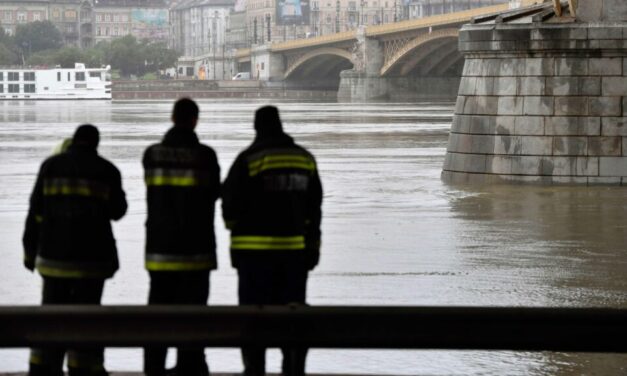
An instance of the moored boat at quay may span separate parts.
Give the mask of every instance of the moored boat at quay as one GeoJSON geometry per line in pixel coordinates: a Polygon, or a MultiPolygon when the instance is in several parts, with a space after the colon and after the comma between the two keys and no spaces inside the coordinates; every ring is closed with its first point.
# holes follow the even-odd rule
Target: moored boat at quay
{"type": "Polygon", "coordinates": [[[86,68],[84,63],[76,63],[74,68],[9,67],[0,67],[0,100],[30,100],[49,99],[53,100],[62,99],[76,100],[81,99],[111,99],[111,81],[109,71],[111,67],[97,68],[86,68]]]}

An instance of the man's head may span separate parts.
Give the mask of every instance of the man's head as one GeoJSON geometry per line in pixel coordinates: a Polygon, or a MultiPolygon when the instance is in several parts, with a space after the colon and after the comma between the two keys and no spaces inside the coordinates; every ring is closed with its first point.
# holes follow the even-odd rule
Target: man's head
{"type": "Polygon", "coordinates": [[[264,106],[256,111],[255,116],[254,126],[258,136],[269,136],[279,134],[283,132],[282,127],[281,121],[279,117],[278,109],[273,106],[264,106]]]}
{"type": "Polygon", "coordinates": [[[177,101],[174,106],[172,114],[172,120],[175,126],[183,127],[187,128],[194,129],[197,123],[199,114],[199,109],[196,103],[192,100],[188,98],[182,98],[177,101]]]}
{"type": "Polygon", "coordinates": [[[71,144],[74,146],[81,146],[96,149],[99,143],[99,133],[98,129],[94,126],[89,124],[85,124],[79,126],[76,130],[73,137],[71,144]]]}

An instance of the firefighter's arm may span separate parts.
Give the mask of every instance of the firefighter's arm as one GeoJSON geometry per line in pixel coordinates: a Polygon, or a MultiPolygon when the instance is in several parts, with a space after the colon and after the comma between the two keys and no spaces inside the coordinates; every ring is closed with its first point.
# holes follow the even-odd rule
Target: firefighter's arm
{"type": "Polygon", "coordinates": [[[118,220],[123,217],[126,212],[128,207],[124,191],[122,187],[122,181],[120,172],[114,167],[114,174],[112,178],[111,185],[111,194],[109,198],[109,214],[110,218],[114,220],[118,220]]]}
{"type": "Polygon", "coordinates": [[[305,226],[305,234],[306,250],[308,254],[308,266],[311,270],[318,264],[320,255],[321,235],[321,219],[322,215],[321,210],[323,192],[321,182],[316,168],[312,175],[308,191],[307,216],[305,226]]]}
{"type": "Polygon", "coordinates": [[[39,243],[41,223],[43,222],[43,183],[42,172],[45,165],[42,165],[30,198],[30,204],[25,225],[25,230],[23,235],[24,261],[24,266],[30,271],[34,270],[36,256],[39,243]]]}
{"type": "Polygon", "coordinates": [[[231,167],[227,176],[222,186],[221,194],[222,200],[222,210],[224,222],[227,229],[232,229],[244,209],[245,195],[243,192],[245,187],[247,175],[247,170],[246,166],[239,157],[238,157],[231,167]]]}

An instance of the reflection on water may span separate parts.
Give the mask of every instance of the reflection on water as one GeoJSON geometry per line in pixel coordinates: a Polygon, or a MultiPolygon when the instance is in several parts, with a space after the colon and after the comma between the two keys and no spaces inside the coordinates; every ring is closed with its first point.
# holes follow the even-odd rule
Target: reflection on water
{"type": "MultiPolygon", "coordinates": [[[[312,304],[407,305],[570,306],[627,307],[627,255],[624,250],[627,221],[627,189],[597,187],[453,187],[442,184],[439,178],[452,116],[452,104],[379,104],[279,103],[286,129],[317,156],[325,189],[322,260],[310,279],[309,299],[312,304]]],[[[140,157],[145,146],[160,139],[168,126],[171,103],[165,102],[0,102],[0,253],[3,282],[0,286],[0,304],[39,304],[40,280],[22,269],[20,239],[28,198],[39,163],[62,138],[70,136],[78,123],[90,122],[99,126],[102,134],[101,153],[121,168],[130,205],[129,214],[114,227],[122,266],[115,278],[106,285],[104,304],[142,304],[146,301],[148,283],[142,260],[145,207],[140,157]]],[[[627,355],[463,351],[340,351],[314,350],[309,358],[308,371],[322,373],[474,375],[568,375],[591,374],[614,375],[627,372],[627,355]]],[[[200,139],[217,150],[224,175],[237,153],[252,140],[252,113],[261,103],[207,101],[201,103],[200,139]]],[[[236,304],[236,275],[227,256],[228,236],[218,217],[216,221],[220,270],[212,274],[211,304],[236,304]]],[[[107,350],[108,367],[116,370],[140,369],[141,353],[137,350],[107,350]]],[[[234,350],[207,350],[213,371],[241,371],[239,353],[234,350]]],[[[0,372],[26,368],[26,350],[4,350],[0,352],[0,372]]],[[[279,352],[272,351],[269,362],[270,372],[279,370],[279,352]]]]}

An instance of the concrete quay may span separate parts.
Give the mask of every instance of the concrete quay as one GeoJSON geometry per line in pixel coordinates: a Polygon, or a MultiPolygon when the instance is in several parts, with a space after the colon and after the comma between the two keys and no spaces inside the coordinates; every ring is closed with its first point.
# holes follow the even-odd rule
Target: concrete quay
{"type": "Polygon", "coordinates": [[[208,80],[169,80],[135,81],[113,81],[112,86],[112,99],[117,100],[170,100],[182,97],[190,97],[195,99],[212,98],[267,98],[313,100],[336,100],[338,91],[319,89],[311,90],[306,87],[295,86],[280,82],[267,82],[255,80],[230,81],[208,80]]]}
{"type": "Polygon", "coordinates": [[[627,22],[582,23],[566,19],[538,22],[529,16],[516,22],[490,22],[467,25],[461,30],[459,46],[466,59],[458,95],[442,176],[443,180],[452,183],[518,183],[541,184],[627,185],[627,22]]]}

